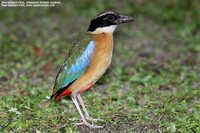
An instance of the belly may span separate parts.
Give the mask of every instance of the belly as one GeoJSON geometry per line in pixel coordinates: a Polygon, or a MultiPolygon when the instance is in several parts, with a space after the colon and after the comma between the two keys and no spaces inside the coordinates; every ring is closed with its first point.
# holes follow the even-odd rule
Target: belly
{"type": "Polygon", "coordinates": [[[105,57],[103,56],[100,60],[99,57],[97,61],[97,59],[91,60],[91,63],[85,73],[79,78],[70,86],[70,90],[73,92],[77,92],[80,93],[88,89],[93,86],[98,79],[102,77],[102,76],[106,71],[108,67],[110,64],[112,55],[105,57]]]}
{"type": "Polygon", "coordinates": [[[111,53],[107,56],[103,56],[100,58],[94,60],[94,62],[92,59],[90,66],[88,68],[87,73],[92,77],[90,78],[94,80],[94,81],[99,79],[105,72],[109,66],[111,62],[112,53],[111,53]]]}

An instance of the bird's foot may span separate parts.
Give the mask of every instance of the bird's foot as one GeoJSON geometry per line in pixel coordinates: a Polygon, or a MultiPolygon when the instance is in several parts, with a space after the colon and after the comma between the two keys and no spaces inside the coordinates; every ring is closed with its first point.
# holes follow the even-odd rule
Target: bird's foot
{"type": "Polygon", "coordinates": [[[86,120],[97,122],[95,121],[104,121],[104,120],[97,118],[92,118],[91,116],[86,116],[86,118],[85,116],[86,120]]]}
{"type": "Polygon", "coordinates": [[[80,123],[76,123],[76,125],[85,125],[89,127],[90,128],[103,128],[103,126],[99,126],[91,124],[86,121],[85,122],[83,121],[80,123]]]}

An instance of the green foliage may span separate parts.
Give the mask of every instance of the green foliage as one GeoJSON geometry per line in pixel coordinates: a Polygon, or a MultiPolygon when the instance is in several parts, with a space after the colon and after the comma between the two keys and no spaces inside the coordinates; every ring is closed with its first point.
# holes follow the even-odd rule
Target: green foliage
{"type": "Polygon", "coordinates": [[[200,27],[200,19],[199,2],[194,0],[136,1],[129,0],[121,2],[100,0],[95,2],[91,0],[75,1],[62,2],[62,7],[50,8],[11,8],[0,8],[0,118],[0,131],[7,132],[93,132],[194,132],[199,132],[200,114],[200,90],[199,86],[200,72],[200,27]],[[88,108],[92,116],[100,117],[106,121],[96,123],[99,125],[105,125],[104,129],[97,130],[89,129],[83,126],[77,126],[73,123],[79,122],[79,116],[73,104],[70,100],[66,99],[59,103],[47,100],[46,97],[51,95],[53,82],[60,65],[63,62],[67,52],[79,34],[86,29],[90,19],[98,13],[107,9],[111,9],[126,14],[134,16],[136,20],[133,24],[119,26],[115,34],[115,47],[113,57],[113,62],[109,70],[92,89],[84,93],[83,97],[88,108]]]}

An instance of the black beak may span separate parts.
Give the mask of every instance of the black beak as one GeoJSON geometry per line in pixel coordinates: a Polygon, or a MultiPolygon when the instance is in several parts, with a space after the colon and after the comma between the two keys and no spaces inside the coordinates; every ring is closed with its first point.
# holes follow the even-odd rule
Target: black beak
{"type": "Polygon", "coordinates": [[[127,23],[135,21],[134,20],[132,17],[123,15],[119,15],[117,19],[116,21],[115,19],[115,23],[118,24],[127,23]]]}

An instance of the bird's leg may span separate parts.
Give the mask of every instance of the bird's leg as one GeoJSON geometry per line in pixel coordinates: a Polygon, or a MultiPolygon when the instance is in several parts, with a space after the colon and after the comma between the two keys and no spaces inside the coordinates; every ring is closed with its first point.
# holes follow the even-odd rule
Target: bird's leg
{"type": "Polygon", "coordinates": [[[81,110],[77,100],[77,94],[75,93],[71,95],[72,100],[75,105],[75,106],[77,109],[81,117],[82,121],[82,123],[78,123],[78,125],[85,125],[91,128],[103,128],[103,126],[98,126],[92,125],[86,121],[86,120],[81,110]]]}
{"type": "Polygon", "coordinates": [[[85,115],[85,119],[92,121],[98,121],[98,120],[102,121],[104,120],[93,118],[91,117],[88,112],[82,99],[80,93],[79,95],[78,93],[77,98],[83,109],[85,115]]]}

